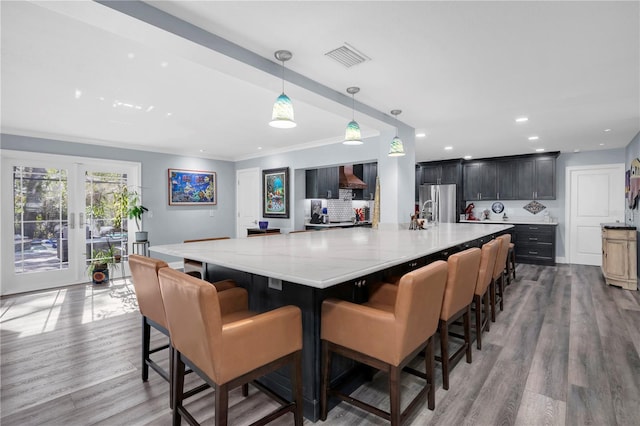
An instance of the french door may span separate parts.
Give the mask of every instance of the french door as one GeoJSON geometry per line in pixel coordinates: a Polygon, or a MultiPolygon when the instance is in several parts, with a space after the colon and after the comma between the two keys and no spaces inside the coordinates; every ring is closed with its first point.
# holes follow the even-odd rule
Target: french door
{"type": "MultiPolygon", "coordinates": [[[[114,258],[125,259],[129,251],[129,234],[135,232],[135,222],[130,223],[126,214],[127,193],[140,185],[140,163],[135,163],[10,151],[2,151],[1,250],[2,250],[0,275],[2,279],[0,290],[2,295],[38,290],[89,281],[88,266],[93,257],[109,255],[114,258]]],[[[112,273],[125,274],[126,262],[112,263],[112,273]]]]}

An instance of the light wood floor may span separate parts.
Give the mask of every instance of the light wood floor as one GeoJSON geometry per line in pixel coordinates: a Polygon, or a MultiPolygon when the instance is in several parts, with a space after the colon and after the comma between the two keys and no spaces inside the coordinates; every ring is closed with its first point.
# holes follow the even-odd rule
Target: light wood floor
{"type": "MultiPolygon", "coordinates": [[[[452,372],[449,392],[441,389],[441,374],[437,368],[436,410],[421,409],[408,423],[414,425],[640,425],[640,293],[606,286],[597,267],[561,265],[554,267],[518,265],[518,281],[507,288],[505,309],[484,339],[482,352],[473,348],[473,364],[460,363],[452,372]]],[[[0,421],[1,425],[171,425],[171,415],[168,406],[168,385],[152,371],[147,384],[140,381],[140,319],[132,287],[127,280],[117,280],[107,287],[83,285],[58,290],[4,298],[0,301],[1,355],[0,421]]],[[[246,424],[274,407],[268,398],[253,388],[248,398],[243,398],[236,389],[230,397],[230,424],[246,424]]],[[[330,412],[326,425],[366,425],[387,423],[342,403],[330,412]]],[[[361,387],[357,392],[387,410],[386,377],[378,373],[372,382],[361,387]]],[[[209,390],[195,397],[189,405],[203,424],[213,424],[213,398],[209,390]]],[[[407,375],[403,380],[403,401],[408,401],[417,391],[419,380],[407,375]]],[[[288,415],[273,423],[277,425],[292,424],[292,417],[288,415]]],[[[154,340],[161,343],[162,335],[154,335],[154,340]]]]}

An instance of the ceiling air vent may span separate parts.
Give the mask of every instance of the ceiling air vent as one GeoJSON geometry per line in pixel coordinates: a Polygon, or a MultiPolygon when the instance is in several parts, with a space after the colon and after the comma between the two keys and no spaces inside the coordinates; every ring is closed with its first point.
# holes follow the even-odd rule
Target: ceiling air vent
{"type": "Polygon", "coordinates": [[[344,66],[348,68],[366,61],[371,59],[365,55],[357,50],[353,47],[346,43],[344,45],[329,52],[324,55],[327,56],[335,60],[344,66]]]}

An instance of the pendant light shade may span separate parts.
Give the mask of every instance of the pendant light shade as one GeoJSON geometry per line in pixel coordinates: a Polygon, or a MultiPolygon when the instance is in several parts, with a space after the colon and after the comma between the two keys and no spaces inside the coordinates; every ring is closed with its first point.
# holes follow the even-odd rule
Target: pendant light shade
{"type": "Polygon", "coordinates": [[[355,108],[355,102],[354,95],[359,92],[360,89],[357,87],[349,87],[346,92],[352,95],[352,120],[348,124],[345,133],[345,139],[342,144],[349,145],[359,145],[363,144],[361,136],[360,125],[354,120],[355,108]]]}
{"type": "Polygon", "coordinates": [[[270,127],[281,128],[293,128],[297,126],[294,120],[294,114],[293,105],[290,98],[284,93],[284,62],[292,58],[292,53],[285,50],[280,50],[273,53],[276,59],[282,62],[282,93],[276,100],[273,106],[272,119],[269,123],[270,127]]]}
{"type": "MultiPolygon", "coordinates": [[[[404,156],[405,153],[402,140],[398,136],[398,130],[396,126],[396,136],[392,140],[390,144],[390,149],[388,155],[390,157],[395,157],[404,156]]],[[[400,110],[391,110],[391,114],[395,116],[397,121],[397,117],[402,111],[400,110]]]]}

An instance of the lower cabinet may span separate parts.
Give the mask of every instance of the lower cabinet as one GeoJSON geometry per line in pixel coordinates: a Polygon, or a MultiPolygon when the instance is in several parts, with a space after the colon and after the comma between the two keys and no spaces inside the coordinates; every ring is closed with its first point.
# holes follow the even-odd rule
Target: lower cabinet
{"type": "Polygon", "coordinates": [[[637,260],[636,256],[637,248],[637,231],[634,229],[615,229],[602,227],[602,271],[607,284],[621,287],[630,290],[637,290],[637,260]]]}
{"type": "Polygon", "coordinates": [[[556,225],[530,224],[516,224],[512,241],[515,245],[516,262],[520,263],[550,265],[555,265],[556,249],[556,225]]]}

